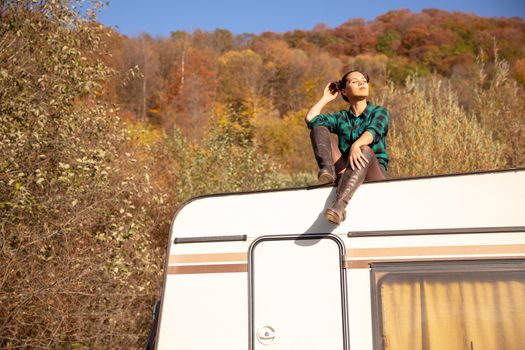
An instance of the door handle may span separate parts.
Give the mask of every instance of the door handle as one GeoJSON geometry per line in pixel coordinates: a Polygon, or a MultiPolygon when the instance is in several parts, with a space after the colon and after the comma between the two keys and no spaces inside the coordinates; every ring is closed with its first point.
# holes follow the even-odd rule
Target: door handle
{"type": "Polygon", "coordinates": [[[257,338],[261,344],[266,345],[270,344],[274,339],[276,335],[275,331],[272,327],[268,326],[264,326],[260,328],[259,328],[257,332],[257,338]]]}

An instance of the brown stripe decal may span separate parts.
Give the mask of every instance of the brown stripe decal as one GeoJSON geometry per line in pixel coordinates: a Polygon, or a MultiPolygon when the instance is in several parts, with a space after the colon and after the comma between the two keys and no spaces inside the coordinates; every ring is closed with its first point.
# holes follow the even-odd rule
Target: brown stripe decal
{"type": "MultiPolygon", "coordinates": [[[[449,246],[406,247],[384,248],[351,248],[346,250],[346,268],[368,268],[368,263],[376,261],[388,261],[393,262],[400,261],[453,260],[466,258],[487,259],[495,258],[487,255],[503,255],[507,258],[523,258],[525,254],[525,244],[507,245],[449,246]]],[[[213,253],[211,254],[191,254],[173,255],[169,257],[168,274],[186,274],[219,273],[247,272],[247,253],[213,253]]]]}
{"type": "Polygon", "coordinates": [[[214,273],[222,273],[243,272],[247,272],[247,264],[222,264],[220,265],[199,265],[177,266],[168,266],[167,274],[191,274],[214,273]]]}

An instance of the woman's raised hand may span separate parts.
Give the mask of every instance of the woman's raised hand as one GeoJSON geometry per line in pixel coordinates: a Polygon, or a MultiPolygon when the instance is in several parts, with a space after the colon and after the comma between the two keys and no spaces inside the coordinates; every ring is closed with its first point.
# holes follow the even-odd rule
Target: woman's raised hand
{"type": "Polygon", "coordinates": [[[339,93],[336,90],[334,94],[329,86],[334,83],[328,83],[324,89],[323,95],[322,99],[326,101],[327,102],[329,102],[333,100],[337,97],[339,93]]]}
{"type": "Polygon", "coordinates": [[[324,89],[323,96],[314,106],[310,109],[305,118],[305,120],[307,123],[315,117],[320,114],[322,109],[325,105],[333,100],[338,96],[338,92],[336,90],[333,94],[331,91],[330,86],[333,83],[328,83],[324,89]]]}

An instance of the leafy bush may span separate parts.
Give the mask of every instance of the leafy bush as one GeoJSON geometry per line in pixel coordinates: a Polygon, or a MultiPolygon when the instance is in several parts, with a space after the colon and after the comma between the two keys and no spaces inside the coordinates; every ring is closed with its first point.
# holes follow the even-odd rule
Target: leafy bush
{"type": "Polygon", "coordinates": [[[148,183],[146,170],[137,173],[133,152],[123,157],[129,147],[129,136],[111,108],[102,102],[103,83],[113,73],[98,58],[106,52],[102,42],[102,27],[93,23],[93,13],[85,7],[97,10],[98,2],[40,1],[2,1],[0,28],[0,159],[0,201],[1,221],[0,264],[3,268],[0,288],[0,348],[130,348],[142,345],[149,326],[150,308],[158,292],[162,255],[148,234],[159,222],[150,209],[159,198],[154,195],[152,183],[148,183]]]}
{"type": "Polygon", "coordinates": [[[525,91],[516,80],[512,79],[510,75],[510,63],[498,56],[496,49],[492,72],[487,69],[486,64],[482,59],[478,59],[478,81],[474,82],[472,111],[485,130],[490,130],[493,134],[495,139],[503,145],[503,152],[507,167],[525,167],[525,119],[523,115],[525,108],[525,91]]]}
{"type": "Polygon", "coordinates": [[[188,142],[177,129],[175,130],[170,147],[175,155],[172,167],[176,168],[175,187],[179,203],[193,197],[206,194],[268,189],[304,184],[304,179],[279,174],[280,167],[266,155],[261,153],[257,144],[240,143],[233,133],[216,124],[202,143],[188,142]]]}
{"type": "Polygon", "coordinates": [[[389,175],[393,177],[417,176],[465,172],[477,170],[487,170],[500,168],[505,164],[502,145],[492,138],[490,131],[482,127],[474,116],[468,113],[459,105],[457,93],[453,89],[448,81],[435,76],[424,78],[408,77],[405,87],[399,88],[391,87],[382,91],[382,99],[384,104],[388,106],[392,115],[391,128],[389,136],[389,151],[392,159],[389,175]]]}

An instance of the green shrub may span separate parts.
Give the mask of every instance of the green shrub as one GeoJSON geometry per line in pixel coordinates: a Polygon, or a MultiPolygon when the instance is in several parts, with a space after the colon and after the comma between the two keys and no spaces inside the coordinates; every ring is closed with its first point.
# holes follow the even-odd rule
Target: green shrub
{"type": "Polygon", "coordinates": [[[496,169],[504,166],[503,149],[501,143],[493,139],[490,131],[482,127],[474,116],[468,113],[459,105],[457,93],[453,89],[448,81],[434,75],[426,78],[408,77],[404,88],[393,88],[383,90],[381,99],[385,105],[389,107],[392,117],[389,138],[389,150],[392,160],[389,172],[390,177],[420,176],[496,169]]]}

